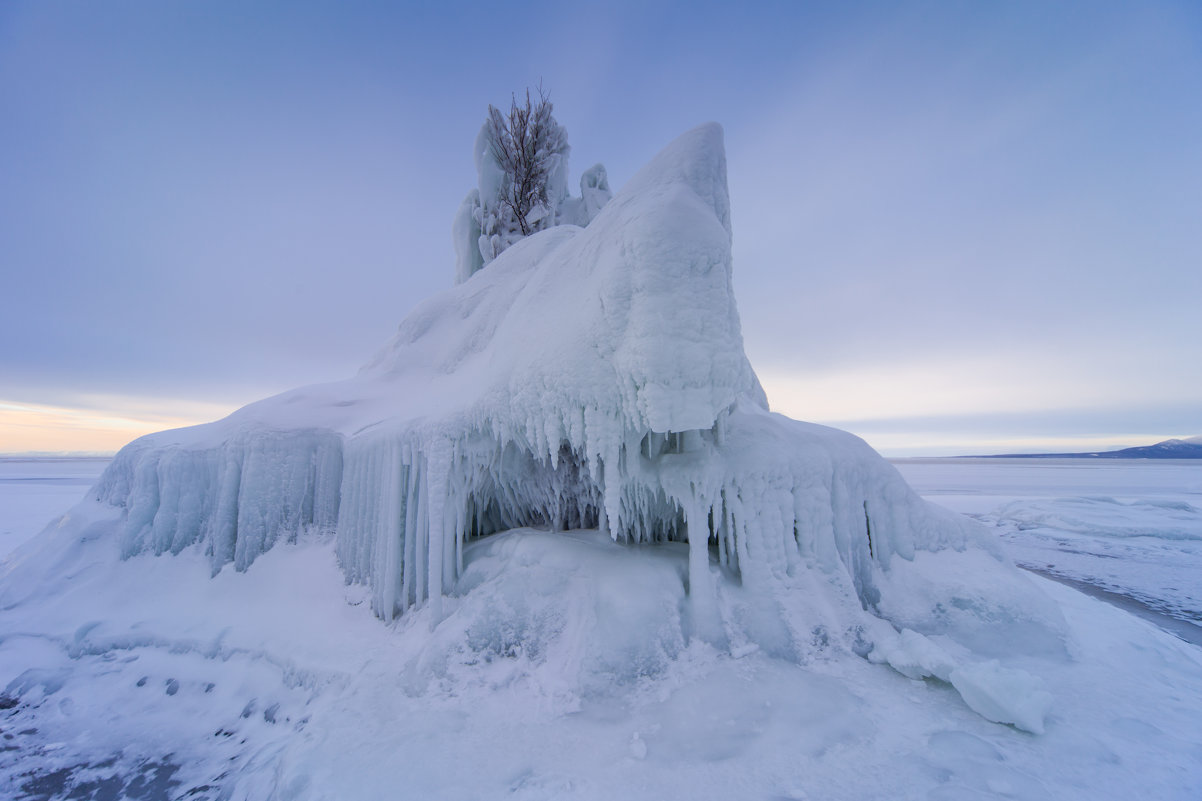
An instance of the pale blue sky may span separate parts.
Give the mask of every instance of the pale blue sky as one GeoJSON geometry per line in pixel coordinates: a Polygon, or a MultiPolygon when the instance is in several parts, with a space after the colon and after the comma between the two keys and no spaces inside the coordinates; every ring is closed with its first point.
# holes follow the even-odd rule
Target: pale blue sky
{"type": "Polygon", "coordinates": [[[1202,431],[1202,6],[1192,2],[754,3],[475,4],[349,2],[9,2],[0,5],[0,450],[99,448],[93,427],[125,440],[139,429],[205,418],[285,388],[350,375],[386,340],[412,305],[453,280],[450,218],[475,179],[469,150],[487,106],[542,81],[570,135],[573,175],[601,160],[617,188],[675,134],[713,119],[726,129],[734,225],[735,284],[748,352],[776,407],[792,416],[839,424],[890,454],[1130,442],[1202,431]]]}

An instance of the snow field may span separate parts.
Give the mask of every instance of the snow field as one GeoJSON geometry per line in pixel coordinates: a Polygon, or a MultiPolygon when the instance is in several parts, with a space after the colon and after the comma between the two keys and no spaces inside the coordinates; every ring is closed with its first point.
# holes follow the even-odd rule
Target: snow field
{"type": "MultiPolygon", "coordinates": [[[[389,798],[401,787],[417,796],[447,798],[967,798],[1191,798],[1202,772],[1195,722],[1202,703],[1202,663],[1196,650],[1109,606],[1034,577],[1073,632],[1062,650],[1003,661],[1038,676],[1057,701],[1038,736],[985,720],[944,681],[916,680],[818,641],[804,666],[753,648],[722,649],[686,637],[688,545],[679,543],[622,546],[600,533],[516,530],[475,542],[466,549],[464,574],[444,599],[443,619],[434,628],[428,604],[385,626],[370,612],[363,589],[341,583],[329,536],[278,544],[243,573],[227,568],[211,579],[209,561],[197,545],[168,560],[144,554],[116,563],[116,537],[90,539],[71,566],[67,586],[40,586],[46,602],[25,608],[22,623],[37,635],[14,636],[8,624],[0,648],[0,681],[21,700],[2,720],[24,748],[17,763],[0,761],[7,788],[20,786],[23,771],[75,769],[70,782],[137,778],[148,765],[173,764],[173,798],[195,789],[194,798],[389,798]],[[131,585],[159,599],[148,606],[131,585]]],[[[726,581],[717,598],[721,616],[737,617],[747,590],[726,581]]]]}

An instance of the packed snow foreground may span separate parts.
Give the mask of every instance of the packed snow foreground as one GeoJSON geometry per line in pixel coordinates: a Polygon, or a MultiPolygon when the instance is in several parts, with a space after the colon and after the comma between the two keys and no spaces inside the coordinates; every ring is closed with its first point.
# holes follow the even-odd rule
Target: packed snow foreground
{"type": "MultiPolygon", "coordinates": [[[[122,450],[85,501],[5,567],[0,599],[6,618],[0,665],[10,665],[20,638],[58,629],[67,659],[95,658],[95,686],[146,667],[114,668],[120,661],[170,662],[167,653],[282,670],[279,689],[259,689],[231,723],[197,700],[193,715],[218,731],[194,749],[179,731],[172,764],[201,797],[375,797],[389,786],[374,771],[420,788],[414,797],[478,797],[492,785],[474,786],[416,741],[444,727],[499,726],[460,756],[483,770],[529,731],[507,720],[530,715],[587,751],[588,733],[606,729],[589,704],[606,697],[660,712],[573,777],[532,772],[492,791],[527,797],[630,795],[634,787],[663,798],[650,777],[605,780],[612,761],[664,757],[694,764],[722,762],[771,725],[769,713],[746,725],[736,678],[753,663],[764,684],[754,703],[789,710],[809,733],[773,747],[814,759],[858,741],[850,681],[866,696],[927,688],[926,711],[885,712],[886,719],[932,721],[978,713],[975,729],[1011,738],[1043,734],[1059,707],[1046,679],[1076,688],[1074,661],[1086,649],[1046,587],[1016,569],[976,523],[920,500],[891,466],[851,434],[773,415],[744,351],[731,284],[731,223],[721,128],[708,124],[677,138],[584,225],[556,225],[512,244],[485,266],[459,270],[461,283],[420,305],[358,377],[265,399],[215,423],[142,437],[122,450]],[[688,721],[709,709],[736,725],[727,735],[688,721]]],[[[5,697],[40,713],[79,667],[16,671],[5,697]]],[[[931,741],[946,782],[957,760],[992,759],[984,739],[960,731],[931,741]]],[[[1049,788],[1021,771],[1004,780],[962,779],[974,792],[1037,797],[1049,788]]],[[[162,668],[168,694],[178,672],[196,673],[197,699],[219,687],[234,707],[244,699],[194,665],[162,668]]],[[[828,778],[819,797],[866,797],[889,786],[828,778]]],[[[80,746],[74,767],[101,776],[104,753],[80,746]]],[[[805,782],[772,775],[778,798],[802,798],[805,782]]],[[[130,733],[159,719],[157,705],[123,721],[130,733]]],[[[725,794],[743,790],[708,777],[697,786],[725,794]]],[[[1188,676],[1198,662],[1161,644],[1188,676]]],[[[63,765],[61,751],[41,750],[46,765],[63,765]]],[[[1165,769],[1166,787],[1182,775],[1176,762],[1165,769]]],[[[1072,697],[1065,715],[1095,703],[1072,697]]]]}

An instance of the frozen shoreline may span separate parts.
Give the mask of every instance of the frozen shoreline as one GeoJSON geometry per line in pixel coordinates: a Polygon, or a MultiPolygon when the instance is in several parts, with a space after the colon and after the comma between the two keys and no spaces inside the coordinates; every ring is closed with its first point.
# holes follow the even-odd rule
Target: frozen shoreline
{"type": "Polygon", "coordinates": [[[1195,577],[1202,566],[1202,463],[1196,460],[992,459],[951,458],[891,460],[911,485],[924,499],[981,521],[998,535],[1017,565],[1126,610],[1195,645],[1202,645],[1202,627],[1194,623],[1202,606],[1195,577]]]}
{"type": "Polygon", "coordinates": [[[1202,627],[1160,611],[1132,596],[1111,591],[1098,585],[1024,564],[1019,564],[1023,569],[1072,588],[1094,598],[1101,600],[1151,622],[1167,632],[1186,642],[1202,647],[1202,627]]]}

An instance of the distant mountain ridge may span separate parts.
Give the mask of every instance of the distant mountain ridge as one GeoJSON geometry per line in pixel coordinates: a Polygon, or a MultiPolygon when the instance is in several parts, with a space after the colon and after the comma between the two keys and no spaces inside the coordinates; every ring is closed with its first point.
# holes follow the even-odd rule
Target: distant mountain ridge
{"type": "Polygon", "coordinates": [[[1027,453],[990,455],[970,458],[1088,458],[1111,459],[1202,459],[1202,435],[1183,439],[1170,439],[1152,445],[1132,447],[1113,451],[1070,453],[1053,453],[1031,454],[1027,453]]]}

